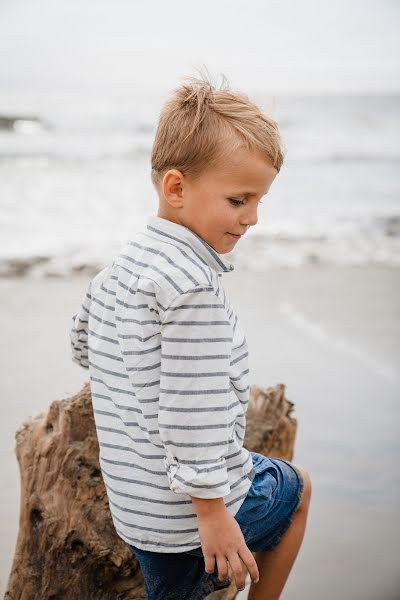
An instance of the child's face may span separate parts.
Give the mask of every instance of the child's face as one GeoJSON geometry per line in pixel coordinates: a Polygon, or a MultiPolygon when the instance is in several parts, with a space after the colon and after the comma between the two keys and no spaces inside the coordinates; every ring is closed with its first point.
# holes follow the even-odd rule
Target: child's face
{"type": "Polygon", "coordinates": [[[232,251],[240,238],[231,234],[243,235],[250,226],[254,226],[258,221],[257,213],[260,200],[268,191],[278,171],[260,155],[241,149],[228,160],[221,162],[215,167],[206,171],[197,180],[189,180],[177,171],[171,172],[180,175],[179,182],[173,178],[164,180],[164,192],[167,192],[168,205],[179,208],[167,217],[191,229],[219,253],[224,254],[232,251]],[[172,196],[168,197],[172,189],[172,196]]]}

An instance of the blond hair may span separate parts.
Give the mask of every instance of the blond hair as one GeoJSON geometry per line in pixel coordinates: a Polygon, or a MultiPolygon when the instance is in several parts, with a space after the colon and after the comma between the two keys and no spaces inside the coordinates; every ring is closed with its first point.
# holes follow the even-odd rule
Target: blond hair
{"type": "Polygon", "coordinates": [[[188,82],[175,89],[173,95],[167,100],[162,108],[157,127],[151,155],[151,178],[154,185],[158,187],[165,172],[170,169],[177,169],[190,178],[194,179],[240,148],[258,152],[279,171],[283,163],[284,153],[277,123],[271,118],[263,113],[261,109],[244,94],[230,90],[225,75],[220,89],[215,87],[207,77],[184,77],[188,82]]]}

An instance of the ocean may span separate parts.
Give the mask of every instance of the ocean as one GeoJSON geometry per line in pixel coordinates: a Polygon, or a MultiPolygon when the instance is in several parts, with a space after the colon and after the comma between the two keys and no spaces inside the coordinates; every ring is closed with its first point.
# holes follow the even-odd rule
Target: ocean
{"type": "MultiPolygon", "coordinates": [[[[138,98],[135,106],[117,98],[106,103],[94,98],[90,101],[61,95],[59,102],[36,101],[31,103],[10,96],[0,101],[0,276],[61,277],[80,272],[96,272],[107,264],[134,232],[144,226],[148,214],[157,214],[158,200],[150,179],[150,155],[159,111],[165,98],[154,93],[138,98]]],[[[400,95],[258,96],[251,96],[279,123],[286,154],[284,165],[259,210],[259,221],[236,246],[228,257],[237,266],[260,272],[273,268],[295,268],[312,264],[326,264],[340,266],[365,265],[399,266],[400,262],[400,95]]]]}

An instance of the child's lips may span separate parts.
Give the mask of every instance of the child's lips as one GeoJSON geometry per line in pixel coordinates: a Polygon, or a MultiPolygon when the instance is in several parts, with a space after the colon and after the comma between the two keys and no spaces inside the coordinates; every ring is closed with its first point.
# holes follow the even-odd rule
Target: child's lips
{"type": "Polygon", "coordinates": [[[230,233],[230,232],[227,233],[237,239],[240,239],[241,237],[242,236],[238,234],[238,235],[230,233]]]}

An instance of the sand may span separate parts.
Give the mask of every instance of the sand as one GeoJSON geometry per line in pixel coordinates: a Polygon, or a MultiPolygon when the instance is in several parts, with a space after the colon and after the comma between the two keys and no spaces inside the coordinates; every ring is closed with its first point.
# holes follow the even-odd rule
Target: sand
{"type": "MultiPolygon", "coordinates": [[[[249,341],[251,382],[265,386],[281,382],[287,384],[287,397],[295,403],[298,431],[294,462],[308,469],[314,486],[305,539],[281,600],[396,600],[400,592],[398,540],[400,533],[399,507],[400,478],[397,460],[399,453],[400,325],[399,270],[376,267],[337,268],[316,266],[298,269],[273,270],[262,273],[235,271],[224,276],[225,288],[240,316],[249,341]]],[[[70,279],[0,279],[0,311],[2,376],[0,386],[3,409],[0,442],[3,479],[0,494],[1,525],[0,538],[0,594],[4,593],[17,535],[19,506],[19,472],[14,453],[14,432],[25,418],[47,408],[52,400],[66,397],[76,392],[89,377],[86,372],[70,361],[68,333],[72,314],[76,311],[87,284],[88,277],[70,279]]],[[[245,599],[246,591],[237,598],[245,599]]]]}

